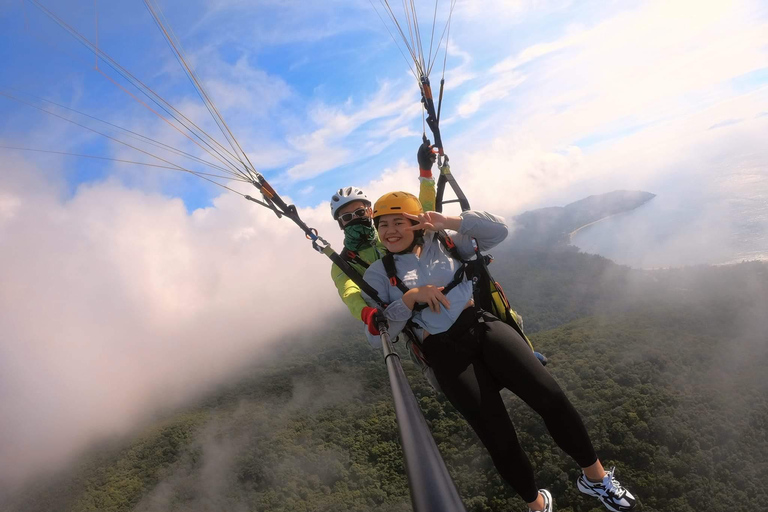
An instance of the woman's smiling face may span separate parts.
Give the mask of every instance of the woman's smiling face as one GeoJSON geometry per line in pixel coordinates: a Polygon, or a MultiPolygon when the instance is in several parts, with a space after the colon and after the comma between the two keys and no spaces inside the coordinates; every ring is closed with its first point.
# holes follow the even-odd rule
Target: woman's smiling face
{"type": "Polygon", "coordinates": [[[388,214],[380,217],[378,221],[378,233],[380,239],[388,251],[395,253],[402,251],[408,248],[413,241],[415,236],[412,230],[410,229],[413,225],[411,221],[400,214],[388,214]]]}

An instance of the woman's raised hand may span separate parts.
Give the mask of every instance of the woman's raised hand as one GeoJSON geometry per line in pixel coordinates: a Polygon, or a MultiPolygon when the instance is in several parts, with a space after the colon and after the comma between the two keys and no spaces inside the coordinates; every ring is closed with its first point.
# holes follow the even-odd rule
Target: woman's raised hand
{"type": "Polygon", "coordinates": [[[439,313],[441,303],[446,309],[450,309],[450,302],[442,292],[445,287],[436,287],[432,285],[428,285],[411,289],[403,297],[405,303],[411,310],[416,303],[426,303],[432,312],[439,313]]]}
{"type": "Polygon", "coordinates": [[[448,228],[448,217],[433,211],[428,211],[418,215],[414,215],[403,212],[403,216],[410,220],[416,221],[418,223],[406,228],[408,231],[423,230],[437,231],[448,228]]]}

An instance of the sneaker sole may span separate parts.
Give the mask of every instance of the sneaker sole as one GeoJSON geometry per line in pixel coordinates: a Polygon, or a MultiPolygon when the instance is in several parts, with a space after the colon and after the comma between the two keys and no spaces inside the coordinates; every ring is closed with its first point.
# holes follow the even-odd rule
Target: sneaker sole
{"type": "Polygon", "coordinates": [[[612,512],[626,512],[626,510],[623,510],[619,508],[615,508],[611,505],[608,503],[607,503],[602,499],[600,499],[600,500],[605,507],[612,512]]]}

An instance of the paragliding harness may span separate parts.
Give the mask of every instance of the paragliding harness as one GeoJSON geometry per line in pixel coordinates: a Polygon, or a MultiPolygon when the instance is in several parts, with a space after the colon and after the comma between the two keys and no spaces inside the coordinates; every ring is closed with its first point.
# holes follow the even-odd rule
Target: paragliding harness
{"type": "MultiPolygon", "coordinates": [[[[527,343],[543,366],[547,364],[547,358],[534,350],[532,343],[524,333],[522,317],[513,310],[500,284],[491,275],[488,266],[493,260],[492,255],[483,255],[479,250],[477,242],[473,240],[475,256],[467,261],[462,258],[450,237],[442,229],[436,235],[440,243],[451,256],[462,263],[451,282],[444,287],[443,293],[447,294],[451,289],[462,282],[464,275],[473,283],[473,298],[476,306],[491,313],[512,327],[527,343]]],[[[425,121],[434,136],[437,153],[436,159],[440,173],[437,183],[435,211],[441,212],[444,204],[459,203],[462,211],[468,211],[470,207],[468,199],[451,173],[448,156],[444,152],[439,125],[440,113],[443,95],[444,79],[440,81],[439,101],[436,111],[429,78],[423,74],[420,79],[421,101],[427,115],[425,121]],[[456,198],[449,200],[443,200],[446,184],[449,184],[456,198]]],[[[405,329],[410,329],[410,343],[409,350],[415,362],[419,363],[425,373],[429,368],[428,362],[421,349],[419,339],[413,332],[415,325],[411,319],[405,329]]],[[[404,294],[408,289],[397,275],[393,255],[389,253],[382,258],[385,270],[392,286],[397,286],[404,294]]],[[[430,144],[425,132],[423,133],[423,144],[430,144]]],[[[420,310],[427,306],[422,304],[416,306],[413,310],[420,310]]]]}
{"type": "MultiPolygon", "coordinates": [[[[411,319],[401,332],[406,339],[405,343],[412,360],[422,368],[422,372],[426,374],[429,368],[429,366],[421,350],[420,338],[417,334],[417,326],[411,319]]],[[[391,253],[387,253],[382,259],[389,278],[391,283],[395,283],[404,294],[408,289],[396,275],[394,268],[394,261],[391,253]],[[390,276],[390,267],[392,274],[390,276]]],[[[355,263],[366,270],[370,265],[366,262],[354,251],[350,250],[345,247],[345,250],[341,252],[340,257],[345,263],[355,263]]],[[[463,280],[465,265],[463,261],[462,267],[456,272],[451,283],[445,287],[444,292],[446,294],[463,280]]],[[[432,375],[426,375],[432,386],[439,391],[439,386],[432,375]]],[[[414,308],[415,311],[419,311],[425,308],[426,304],[417,304],[414,308]]],[[[393,339],[393,343],[398,342],[398,338],[393,339]]],[[[442,243],[446,238],[441,238],[442,243]]]]}
{"type": "MultiPolygon", "coordinates": [[[[491,275],[488,266],[493,260],[492,255],[483,255],[479,250],[477,242],[473,240],[475,254],[473,258],[466,260],[461,257],[455,244],[451,238],[443,229],[436,233],[436,238],[450,256],[461,263],[450,283],[444,286],[442,293],[446,295],[464,280],[464,276],[473,283],[473,297],[475,306],[492,314],[509,325],[526,341],[530,348],[534,350],[532,344],[523,331],[522,319],[510,306],[501,286],[491,275]]],[[[429,362],[423,353],[420,341],[413,331],[417,327],[411,319],[407,325],[409,341],[407,342],[408,348],[414,361],[421,365],[423,372],[429,367],[429,362]]],[[[397,275],[393,252],[383,256],[382,262],[391,286],[396,286],[404,295],[409,289],[397,275]]],[[[413,311],[420,311],[427,307],[426,304],[417,304],[413,311]]],[[[542,355],[535,353],[542,363],[546,366],[546,358],[542,355]]]]}

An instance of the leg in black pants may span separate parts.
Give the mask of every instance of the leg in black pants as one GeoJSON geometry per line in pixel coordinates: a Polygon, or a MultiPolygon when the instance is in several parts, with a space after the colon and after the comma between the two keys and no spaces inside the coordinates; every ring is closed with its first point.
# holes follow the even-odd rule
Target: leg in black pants
{"type": "Polygon", "coordinates": [[[423,344],[424,351],[447,398],[467,420],[488,450],[499,473],[527,503],[537,499],[538,491],[530,462],[520,446],[514,428],[499,393],[500,387],[505,387],[517,395],[542,416],[549,431],[558,445],[582,467],[591,466],[597,458],[580,417],[556,382],[536,358],[523,338],[511,327],[489,314],[472,309],[466,309],[448,331],[428,337],[423,344]]]}

